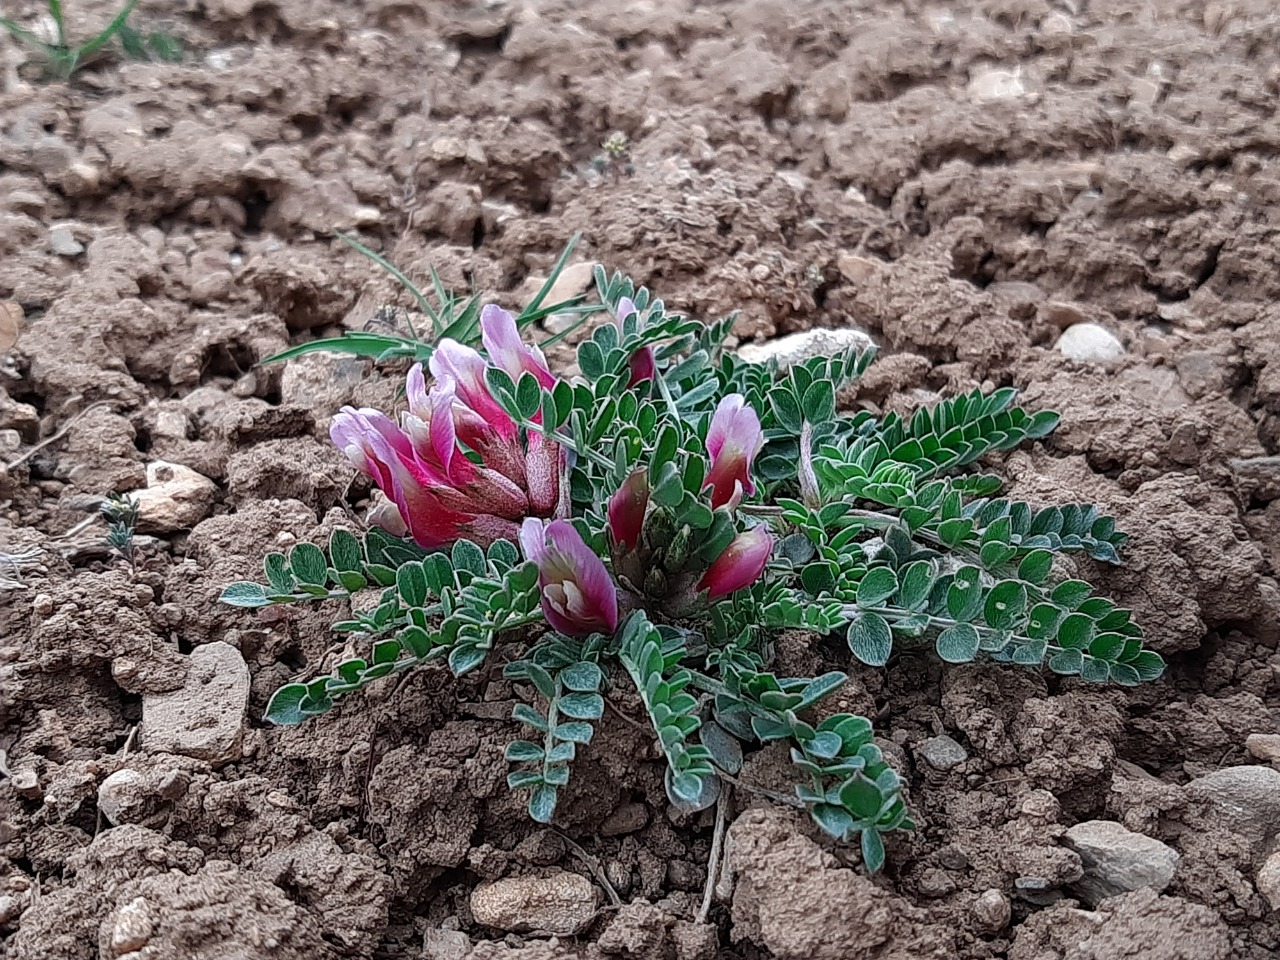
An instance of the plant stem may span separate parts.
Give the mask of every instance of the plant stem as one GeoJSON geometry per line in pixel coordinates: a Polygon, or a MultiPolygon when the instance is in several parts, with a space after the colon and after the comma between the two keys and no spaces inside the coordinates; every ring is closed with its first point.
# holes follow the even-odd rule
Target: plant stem
{"type": "Polygon", "coordinates": [[[697,916],[697,923],[706,923],[711,909],[713,896],[723,850],[723,842],[727,819],[726,811],[731,787],[725,782],[716,803],[715,823],[712,840],[712,845],[707,866],[707,874],[701,906],[697,916]]]}

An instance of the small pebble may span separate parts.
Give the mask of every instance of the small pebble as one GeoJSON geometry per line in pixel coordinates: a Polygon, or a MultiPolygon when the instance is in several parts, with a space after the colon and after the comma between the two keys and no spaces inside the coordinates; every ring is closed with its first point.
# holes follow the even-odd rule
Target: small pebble
{"type": "Polygon", "coordinates": [[[1125,349],[1121,341],[1105,328],[1100,325],[1092,323],[1078,323],[1065,330],[1056,343],[1056,348],[1062,355],[1071,360],[1083,363],[1106,364],[1118,359],[1125,354],[1125,349]]]}
{"type": "Polygon", "coordinates": [[[471,894],[470,905],[475,922],[503,931],[540,931],[559,936],[572,936],[584,930],[594,919],[597,902],[595,888],[587,879],[577,874],[562,871],[546,877],[530,876],[503,879],[477,887],[471,894]]]}
{"type": "Polygon", "coordinates": [[[55,254],[65,257],[73,257],[82,254],[86,248],[74,236],[70,228],[66,226],[58,226],[49,231],[49,242],[50,248],[55,254]]]}
{"type": "Polygon", "coordinates": [[[925,740],[919,749],[920,756],[933,768],[942,771],[948,771],[965,762],[968,758],[967,752],[958,742],[946,735],[941,735],[925,740]]]}

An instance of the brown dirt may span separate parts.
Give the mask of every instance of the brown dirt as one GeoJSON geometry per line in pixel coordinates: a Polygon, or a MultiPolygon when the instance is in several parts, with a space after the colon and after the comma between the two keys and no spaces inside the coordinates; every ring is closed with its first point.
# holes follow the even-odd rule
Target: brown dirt
{"type": "MultiPolygon", "coordinates": [[[[0,447],[7,462],[65,427],[67,434],[0,475],[0,550],[42,552],[0,604],[0,743],[15,778],[0,779],[0,957],[35,958],[467,958],[955,957],[967,960],[1262,960],[1280,947],[1280,922],[1254,884],[1270,843],[1235,833],[1183,789],[1192,778],[1243,763],[1249,733],[1277,733],[1280,716],[1280,467],[1233,462],[1280,454],[1280,119],[1272,0],[902,3],[851,0],[406,2],[402,0],[216,0],[179,6],[144,0],[134,17],[185,39],[189,63],[105,65],[68,84],[28,83],[19,47],[0,41],[0,297],[25,313],[17,345],[0,367],[0,447]],[[321,609],[257,617],[215,603],[223,583],[254,575],[265,551],[324,534],[367,494],[324,440],[328,414],[342,402],[389,403],[395,384],[358,361],[313,357],[285,369],[254,364],[293,341],[360,327],[403,293],[327,231],[354,228],[408,272],[510,301],[580,229],[584,256],[629,272],[673,305],[711,318],[741,307],[741,339],[857,322],[886,348],[854,403],[903,411],[944,391],[1010,385],[1065,416],[1056,437],[1010,458],[1011,492],[1041,503],[1096,500],[1132,534],[1123,569],[1082,568],[1136,610],[1172,668],[1162,681],[1132,692],[1089,688],[1034,673],[903,659],[884,671],[857,670],[838,707],[879,713],[883,743],[907,776],[920,830],[892,840],[885,876],[867,880],[796,816],[747,797],[729,833],[733,874],[705,925],[696,924],[713,824],[669,812],[650,742],[616,716],[578,764],[556,826],[597,862],[626,904],[567,941],[482,928],[468,896],[481,881],[587,867],[561,834],[535,826],[503,786],[512,686],[422,671],[392,699],[380,690],[296,732],[258,722],[272,688],[341,654],[321,609]],[[139,724],[144,698],[184,688],[190,650],[217,640],[238,649],[251,674],[248,730],[212,762],[150,752],[139,724]],[[1059,838],[1073,822],[1110,818],[1171,844],[1183,857],[1171,887],[1083,907],[1036,891],[1076,880],[1081,861],[1059,838]],[[142,488],[155,460],[186,466],[217,485],[141,540],[136,571],[105,551],[99,525],[69,535],[104,493],[142,488]],[[1069,363],[1052,348],[1061,328],[1083,319],[1109,326],[1128,353],[1108,369],[1069,363]],[[921,742],[945,731],[970,757],[945,774],[920,761],[921,742]],[[631,172],[599,174],[591,162],[611,130],[629,137],[631,172]]],[[[834,649],[786,641],[787,673],[849,667],[834,649]]],[[[77,0],[70,15],[80,35],[111,15],[106,0],[77,0]]],[[[768,750],[749,761],[755,779],[771,784],[779,759],[768,750]]],[[[35,15],[40,3],[21,0],[6,15],[35,15]]]]}

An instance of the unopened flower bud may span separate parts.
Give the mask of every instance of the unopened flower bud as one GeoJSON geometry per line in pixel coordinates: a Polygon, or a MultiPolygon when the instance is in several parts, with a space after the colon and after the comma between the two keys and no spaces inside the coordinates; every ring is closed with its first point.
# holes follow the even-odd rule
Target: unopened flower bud
{"type": "Polygon", "coordinates": [[[699,592],[706,591],[710,600],[715,600],[751,585],[761,576],[772,552],[774,538],[764,526],[757,526],[738,535],[711,565],[700,580],[697,588],[699,592]]]}

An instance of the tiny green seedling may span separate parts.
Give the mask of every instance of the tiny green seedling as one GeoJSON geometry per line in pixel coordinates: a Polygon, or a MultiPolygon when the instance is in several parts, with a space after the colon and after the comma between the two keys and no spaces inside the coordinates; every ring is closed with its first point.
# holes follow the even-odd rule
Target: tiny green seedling
{"type": "Polygon", "coordinates": [[[134,552],[134,537],[139,517],[139,503],[135,498],[111,492],[98,510],[109,526],[105,539],[108,546],[115,550],[133,566],[135,561],[134,552]]]}
{"type": "Polygon", "coordinates": [[[48,10],[54,29],[54,37],[47,39],[7,18],[0,18],[0,25],[14,37],[39,51],[44,59],[44,74],[51,79],[68,79],[80,69],[101,57],[113,40],[118,38],[125,55],[133,59],[144,60],[156,59],[168,62],[180,61],[182,54],[181,45],[176,38],[159,31],[145,35],[128,25],[128,20],[138,0],[129,0],[102,31],[82,44],[73,44],[68,38],[61,0],[48,0],[48,10]]]}

